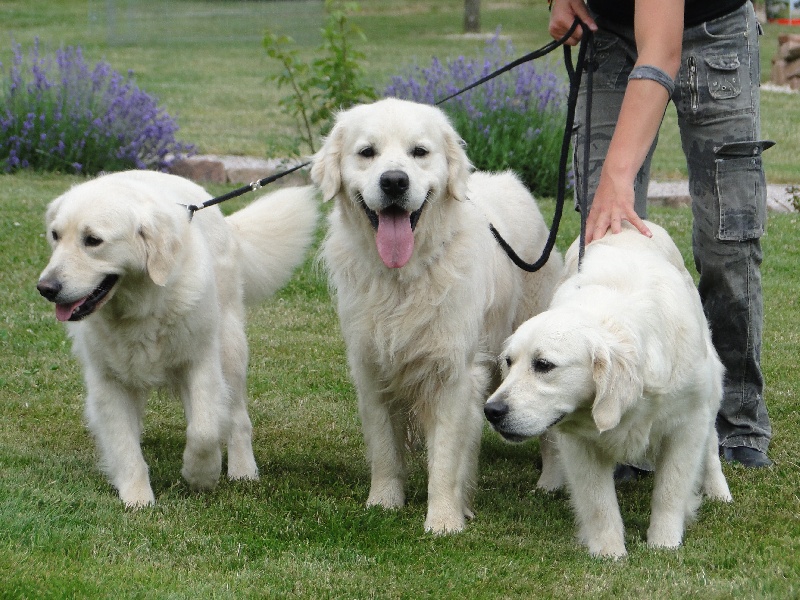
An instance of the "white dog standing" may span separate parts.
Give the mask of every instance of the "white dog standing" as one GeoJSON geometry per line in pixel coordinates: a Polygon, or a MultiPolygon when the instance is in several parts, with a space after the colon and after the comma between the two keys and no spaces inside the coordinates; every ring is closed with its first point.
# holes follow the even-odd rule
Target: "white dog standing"
{"type": "Polygon", "coordinates": [[[311,175],[326,199],[335,199],[322,254],[335,294],[351,372],[357,389],[360,414],[371,471],[371,485],[367,504],[395,508],[405,504],[406,457],[408,426],[420,429],[426,441],[428,465],[428,507],[425,529],[437,533],[460,531],[471,514],[471,490],[474,484],[483,421],[481,410],[503,340],[524,320],[547,307],[562,263],[555,251],[545,268],[534,274],[523,273],[506,256],[490,233],[490,222],[527,261],[537,259],[549,234],[534,199],[512,174],[469,173],[470,166],[461,141],[441,110],[393,98],[341,112],[326,142],[314,158],[311,175]]]}
{"type": "Polygon", "coordinates": [[[144,410],[151,389],[169,386],[182,398],[188,423],[182,473],[193,489],[214,488],[221,472],[221,444],[228,443],[228,476],[233,479],[256,479],[258,474],[251,443],[252,429],[246,406],[246,377],[248,350],[244,326],[244,302],[260,302],[286,282],[310,245],[319,215],[312,187],[281,190],[255,202],[226,219],[215,206],[197,212],[191,222],[185,205],[198,205],[211,197],[202,188],[177,176],[147,171],[133,171],[105,175],[73,188],[50,203],[46,214],[47,234],[53,253],[36,286],[42,295],[56,304],[56,318],[66,322],[74,351],[82,363],[87,390],[85,414],[99,447],[101,466],[127,506],[136,507],[155,503],[141,446],[144,410]]]}
{"type": "Polygon", "coordinates": [[[620,557],[626,554],[622,523],[615,492],[613,474],[616,462],[634,464],[644,459],[656,465],[651,518],[647,536],[649,546],[673,548],[680,545],[686,521],[700,504],[699,490],[715,500],[730,501],[731,496],[720,465],[715,420],[722,393],[723,368],[716,353],[696,289],[677,248],[663,228],[649,223],[654,238],[648,239],[625,222],[623,232],[594,241],[587,247],[581,270],[577,271],[577,241],[566,255],[566,281],[557,289],[549,310],[525,322],[507,342],[503,355],[505,380],[485,405],[485,414],[496,430],[508,440],[522,440],[554,427],[556,441],[579,526],[579,537],[593,555],[620,557]]]}

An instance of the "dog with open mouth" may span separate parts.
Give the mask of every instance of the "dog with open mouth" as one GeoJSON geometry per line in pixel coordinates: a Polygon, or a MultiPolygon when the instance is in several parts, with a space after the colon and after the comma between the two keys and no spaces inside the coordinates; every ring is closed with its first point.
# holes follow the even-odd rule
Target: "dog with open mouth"
{"type": "Polygon", "coordinates": [[[722,394],[723,367],[714,348],[699,296],[680,253],[663,227],[648,222],[653,238],[646,237],[625,221],[622,232],[595,240],[586,247],[583,262],[578,269],[578,240],[567,251],[565,274],[548,310],[523,323],[508,340],[501,356],[504,380],[483,408],[492,427],[509,441],[521,441],[548,431],[553,435],[578,523],[579,537],[593,555],[619,558],[626,555],[623,524],[614,487],[615,464],[655,464],[652,512],[646,540],[651,547],[674,548],[681,544],[686,522],[692,519],[703,495],[726,503],[732,500],[720,463],[715,421],[722,394]]]}
{"type": "Polygon", "coordinates": [[[199,205],[211,197],[203,188],[180,177],[149,171],[131,171],[105,175],[74,187],[50,203],[46,213],[46,228],[52,254],[37,284],[40,294],[55,305],[56,318],[65,323],[76,354],[82,364],[87,391],[85,415],[98,445],[101,466],[127,507],[139,507],[156,502],[140,445],[146,404],[152,388],[171,388],[183,401],[187,422],[182,474],[193,489],[214,488],[222,470],[222,445],[227,445],[227,474],[232,479],[257,479],[258,471],[252,449],[252,428],[247,409],[246,384],[248,349],[244,326],[245,305],[259,302],[281,287],[303,260],[316,228],[318,208],[313,187],[287,188],[267,195],[225,219],[217,207],[206,208],[190,218],[186,205],[199,205]]]}
{"type": "Polygon", "coordinates": [[[437,108],[396,99],[386,99],[339,112],[333,128],[312,162],[311,179],[320,187],[324,200],[335,200],[321,254],[336,301],[350,368],[358,395],[359,409],[372,477],[367,504],[393,509],[404,505],[409,431],[424,436],[428,462],[428,508],[424,529],[438,534],[461,531],[472,512],[471,499],[483,426],[481,407],[494,381],[495,360],[504,339],[522,322],[547,306],[563,263],[556,251],[542,270],[526,274],[513,264],[492,236],[490,223],[529,261],[539,258],[549,233],[533,197],[513,174],[472,172],[462,141],[442,111],[437,108]]]}

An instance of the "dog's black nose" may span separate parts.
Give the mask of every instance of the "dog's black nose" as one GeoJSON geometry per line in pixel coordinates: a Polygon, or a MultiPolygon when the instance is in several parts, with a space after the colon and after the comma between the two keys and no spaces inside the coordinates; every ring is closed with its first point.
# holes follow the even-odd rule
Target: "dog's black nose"
{"type": "Polygon", "coordinates": [[[490,402],[484,405],[484,413],[488,421],[494,424],[498,423],[501,419],[507,415],[509,411],[509,407],[504,401],[496,401],[490,402]]]}
{"type": "Polygon", "coordinates": [[[54,301],[62,289],[62,285],[59,280],[43,279],[37,283],[37,289],[43,297],[50,301],[54,301]]]}
{"type": "Polygon", "coordinates": [[[390,198],[398,198],[407,192],[409,185],[409,177],[404,171],[396,170],[391,170],[383,173],[380,177],[379,184],[382,191],[390,198]]]}

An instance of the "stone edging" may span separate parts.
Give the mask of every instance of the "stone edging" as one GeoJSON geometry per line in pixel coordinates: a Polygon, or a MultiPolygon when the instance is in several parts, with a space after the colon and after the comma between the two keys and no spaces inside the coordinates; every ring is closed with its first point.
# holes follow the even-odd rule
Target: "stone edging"
{"type": "MultiPolygon", "coordinates": [[[[256,181],[280,172],[303,162],[298,159],[261,159],[252,157],[238,156],[200,155],[174,161],[169,169],[172,174],[178,175],[199,183],[219,183],[244,184],[256,181]]],[[[273,186],[297,185],[306,185],[310,183],[308,169],[304,168],[290,174],[274,182],[273,186]]]]}

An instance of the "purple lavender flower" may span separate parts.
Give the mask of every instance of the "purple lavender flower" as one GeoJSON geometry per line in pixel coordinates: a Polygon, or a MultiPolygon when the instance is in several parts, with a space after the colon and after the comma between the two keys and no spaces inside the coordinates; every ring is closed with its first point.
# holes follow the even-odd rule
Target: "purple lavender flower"
{"type": "MultiPolygon", "coordinates": [[[[540,60],[526,63],[454,98],[441,105],[466,143],[469,156],[477,168],[485,170],[514,169],[537,194],[553,196],[557,188],[559,159],[562,141],[568,89],[566,82],[553,71],[551,63],[540,60]]],[[[486,43],[482,57],[471,59],[461,56],[443,61],[434,57],[428,67],[413,65],[407,68],[405,74],[392,77],[382,94],[432,105],[495,71],[518,57],[510,41],[501,47],[499,31],[486,43]]]]}
{"type": "Polygon", "coordinates": [[[0,171],[8,172],[27,167],[44,170],[65,170],[89,174],[131,168],[147,168],[166,170],[172,160],[194,152],[193,146],[176,141],[177,122],[158,106],[157,100],[137,87],[130,72],[125,78],[102,61],[90,69],[80,48],[68,47],[59,49],[53,57],[41,55],[38,39],[25,57],[19,44],[13,46],[14,55],[9,73],[0,84],[0,171]]]}

